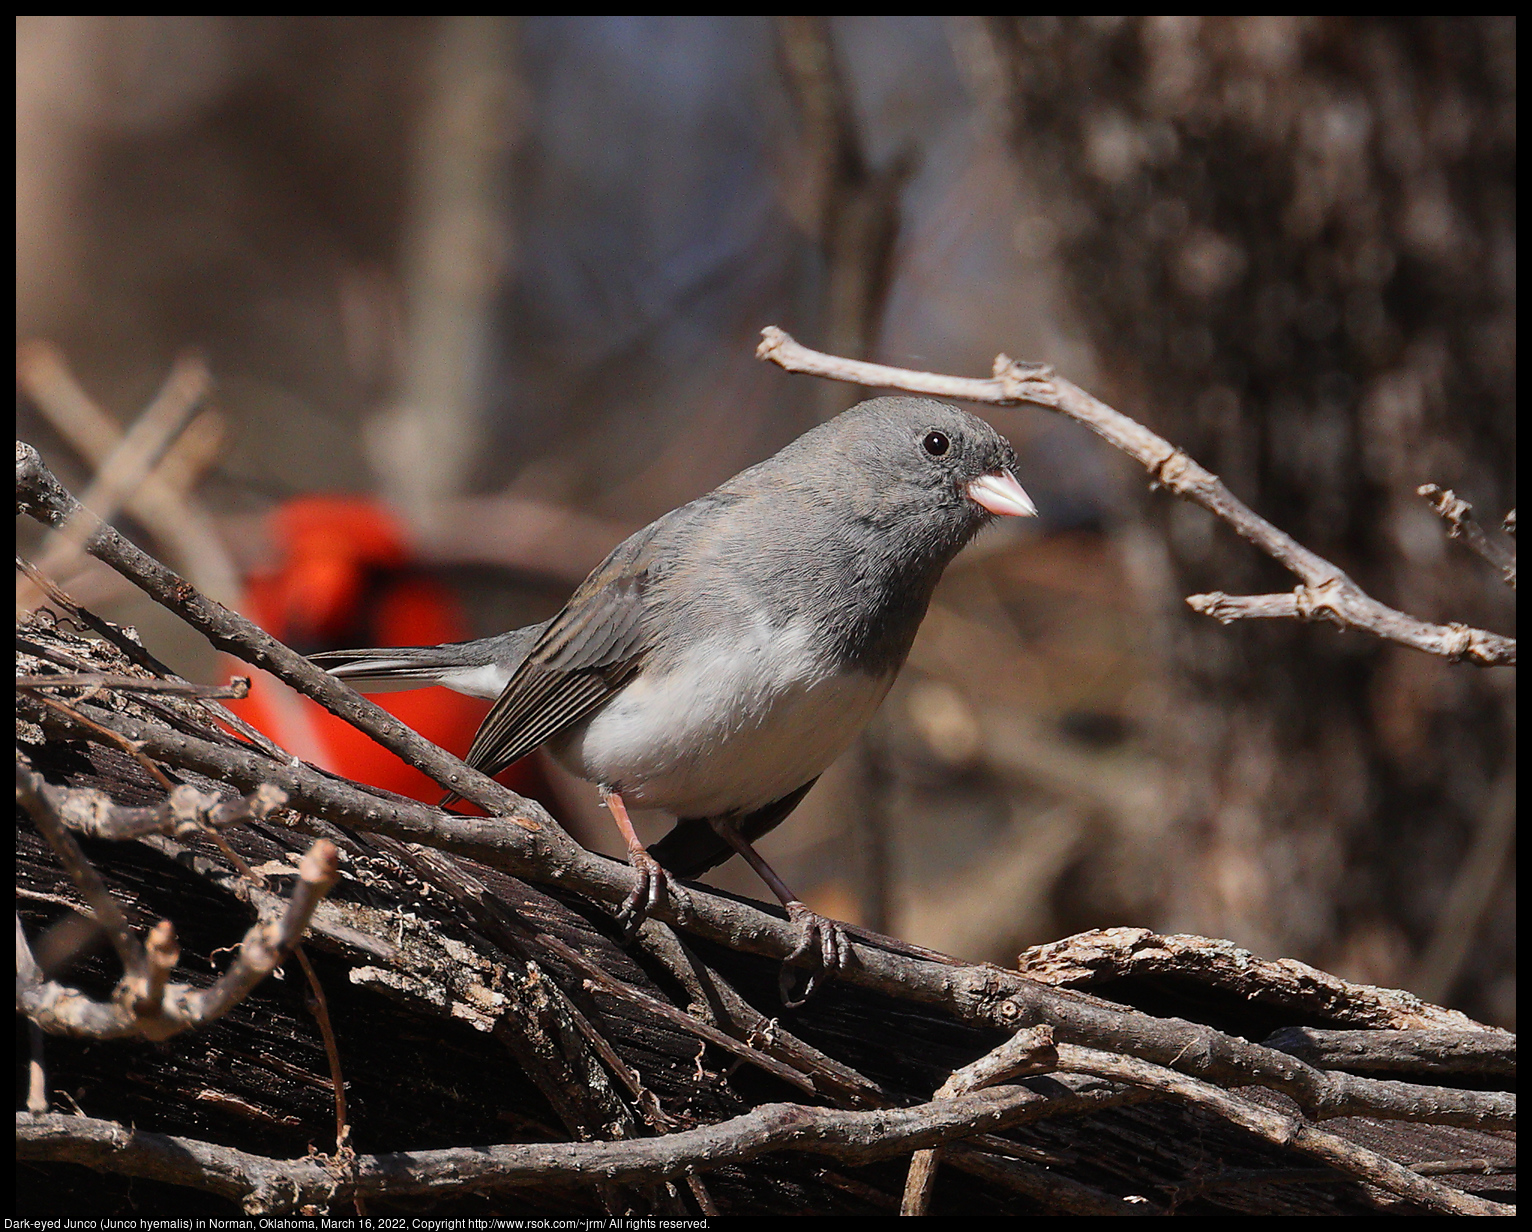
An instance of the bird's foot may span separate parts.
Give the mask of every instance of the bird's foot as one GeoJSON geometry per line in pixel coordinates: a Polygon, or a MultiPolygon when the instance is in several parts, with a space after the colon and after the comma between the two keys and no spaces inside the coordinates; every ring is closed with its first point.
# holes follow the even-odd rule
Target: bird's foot
{"type": "Polygon", "coordinates": [[[617,916],[625,941],[632,939],[647,916],[664,903],[667,895],[671,896],[678,914],[684,919],[691,914],[690,898],[684,888],[672,881],[669,875],[653,857],[641,848],[629,853],[628,862],[637,875],[637,883],[626,899],[617,916]]]}
{"type": "Polygon", "coordinates": [[[779,975],[779,992],[785,1007],[796,1009],[807,1003],[821,985],[822,978],[831,978],[844,970],[849,953],[849,942],[843,925],[813,911],[800,901],[794,900],[785,904],[789,919],[803,928],[803,937],[799,944],[784,960],[779,975]],[[794,998],[791,991],[791,968],[796,965],[808,966],[809,972],[801,997],[794,998]]]}

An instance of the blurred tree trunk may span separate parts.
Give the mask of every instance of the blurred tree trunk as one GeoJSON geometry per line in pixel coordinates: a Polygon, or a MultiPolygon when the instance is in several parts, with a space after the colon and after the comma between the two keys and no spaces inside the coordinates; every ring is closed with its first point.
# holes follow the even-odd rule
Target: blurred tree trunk
{"type": "MultiPolygon", "coordinates": [[[[997,99],[1005,108],[1019,165],[1037,184],[1063,269],[1108,377],[1101,395],[1187,449],[1262,514],[1349,572],[1373,595],[1425,619],[1512,628],[1512,595],[1484,564],[1448,540],[1414,489],[1426,481],[1456,488],[1491,526],[1514,504],[1515,25],[1512,18],[998,18],[986,25],[997,99]]],[[[1324,627],[1261,621],[1221,627],[1182,605],[1187,593],[1286,591],[1294,580],[1185,503],[1150,500],[1146,578],[1170,689],[1154,730],[1179,788],[1170,847],[1116,855],[1078,899],[1079,910],[1237,939],[1264,954],[1292,953],[1355,978],[1415,987],[1492,1021],[1506,1021],[1514,1005],[1514,932],[1505,811],[1513,797],[1513,672],[1476,670],[1324,627]]]]}

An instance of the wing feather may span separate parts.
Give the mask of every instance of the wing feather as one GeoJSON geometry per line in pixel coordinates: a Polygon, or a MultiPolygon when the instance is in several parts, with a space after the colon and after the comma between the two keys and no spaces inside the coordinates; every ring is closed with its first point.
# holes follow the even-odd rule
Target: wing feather
{"type": "Polygon", "coordinates": [[[549,624],[510,680],[478,731],[466,759],[469,764],[489,775],[496,774],[565,728],[580,720],[622,687],[641,664],[645,652],[643,620],[656,558],[655,538],[681,511],[677,510],[629,537],[591,574],[549,624]]]}

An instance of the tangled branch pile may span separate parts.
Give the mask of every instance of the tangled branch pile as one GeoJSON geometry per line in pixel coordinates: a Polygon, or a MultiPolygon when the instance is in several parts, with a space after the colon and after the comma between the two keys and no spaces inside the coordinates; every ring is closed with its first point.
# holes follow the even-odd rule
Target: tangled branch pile
{"type": "MultiPolygon", "coordinates": [[[[468,820],[322,773],[245,734],[205,691],[176,680],[134,640],[57,593],[18,624],[18,801],[35,824],[18,825],[18,1003],[34,1024],[31,1098],[16,1127],[31,1207],[119,1210],[129,1189],[139,1210],[206,1212],[212,1195],[250,1211],[422,1209],[461,1213],[885,1213],[896,1209],[943,1214],[1504,1213],[1514,1113],[1514,1039],[1401,993],[1350,985],[1294,962],[1262,963],[1224,943],[1113,929],[1027,953],[1020,972],[908,956],[859,939],[848,977],[792,1013],[777,1003],[776,965],[798,940],[781,914],[695,888],[687,918],[660,910],[625,950],[610,914],[632,887],[627,867],[577,848],[533,802],[487,795],[494,817],[468,820]],[[306,923],[299,964],[282,964],[306,923]],[[80,1164],[108,1177],[80,1186],[80,1164]],[[114,957],[90,953],[104,936],[114,957]]],[[[232,648],[321,699],[333,681],[209,601],[105,527],[92,527],[88,549],[232,648]]],[[[18,448],[18,500],[27,511],[57,524],[74,508],[32,450],[18,448]]]]}

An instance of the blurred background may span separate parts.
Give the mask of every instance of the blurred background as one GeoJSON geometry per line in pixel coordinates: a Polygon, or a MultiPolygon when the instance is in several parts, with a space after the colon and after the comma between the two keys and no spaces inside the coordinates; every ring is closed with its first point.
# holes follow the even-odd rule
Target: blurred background
{"type": "MultiPolygon", "coordinates": [[[[302,650],[475,637],[545,617],[619,539],[866,395],[755,361],[760,327],[779,324],[811,347],[903,366],[984,377],[996,352],[1044,362],[1188,450],[1258,512],[1349,572],[1376,598],[1428,620],[1514,630],[1513,591],[1447,534],[1414,489],[1433,481],[1471,501],[1491,534],[1515,500],[1515,22],[1501,18],[887,18],[125,17],[18,17],[18,426],[66,483],[150,549],[302,650]]],[[[1207,621],[1184,606],[1187,593],[1286,591],[1295,581],[1200,510],[1148,490],[1142,472],[1080,428],[1034,408],[975,408],[1011,438],[1041,518],[989,532],[950,568],[905,671],[870,731],[761,849],[813,906],[965,957],[1011,963],[1020,947],[1121,923],[1217,936],[1514,1025],[1514,670],[1463,666],[1319,624],[1207,621]]],[[[225,679],[233,665],[103,570],[72,564],[66,587],[193,679],[225,679]]],[[[423,794],[267,680],[247,711],[293,751],[423,794]]],[[[539,763],[515,771],[588,846],[622,852],[592,790],[539,763]]],[[[461,754],[484,707],[436,690],[394,695],[401,715],[461,754]]],[[[712,879],[754,897],[763,890],[735,861],[712,879]]],[[[21,523],[23,553],[49,550],[21,523]]]]}

